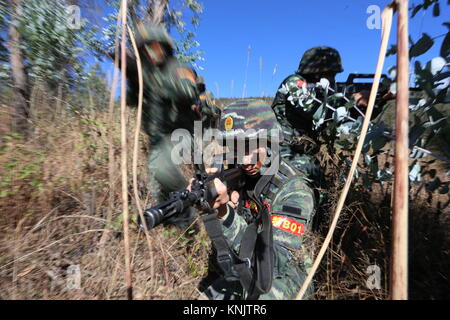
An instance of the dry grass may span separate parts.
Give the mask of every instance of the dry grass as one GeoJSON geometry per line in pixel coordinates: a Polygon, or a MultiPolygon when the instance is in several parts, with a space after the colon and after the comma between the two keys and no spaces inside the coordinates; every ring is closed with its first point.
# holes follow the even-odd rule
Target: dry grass
{"type": "MultiPolygon", "coordinates": [[[[11,133],[3,136],[0,154],[1,197],[0,202],[0,299],[126,299],[126,292],[124,282],[121,208],[120,201],[120,176],[117,174],[117,183],[111,187],[108,182],[108,145],[106,132],[107,114],[100,112],[74,112],[66,110],[55,116],[51,104],[35,106],[36,111],[33,119],[34,133],[30,141],[24,141],[21,137],[11,133]],[[81,284],[80,289],[70,289],[71,278],[70,274],[71,266],[80,266],[81,284]],[[111,224],[106,224],[107,198],[110,191],[115,195],[115,209],[111,224]],[[103,247],[98,243],[104,231],[108,231],[108,240],[103,247]]],[[[151,232],[151,255],[144,237],[133,221],[131,225],[131,242],[136,299],[179,299],[195,298],[199,295],[196,286],[205,272],[209,248],[206,233],[201,229],[196,235],[189,229],[180,236],[180,229],[159,227],[151,232]],[[153,263],[155,275],[149,275],[153,263]]],[[[146,205],[150,204],[147,191],[146,152],[146,137],[142,135],[138,166],[139,178],[139,192],[146,205]]],[[[119,157],[119,122],[115,124],[116,148],[115,157],[119,157]]],[[[134,111],[128,111],[128,128],[134,125],[134,111]]],[[[134,201],[130,200],[129,207],[134,218],[137,212],[134,201]]],[[[132,190],[131,177],[128,190],[132,190]]],[[[132,134],[131,130],[128,138],[131,142],[132,134]]]]}
{"type": "MultiPolygon", "coordinates": [[[[6,107],[1,109],[0,186],[0,299],[126,299],[124,273],[119,173],[115,186],[108,183],[108,161],[107,114],[99,111],[74,112],[66,105],[58,115],[54,113],[54,101],[46,97],[36,97],[33,115],[34,134],[28,142],[8,130],[9,115],[6,107]],[[71,289],[72,278],[70,271],[75,265],[80,267],[81,284],[79,289],[71,289]],[[115,206],[112,222],[107,225],[106,220],[109,193],[114,194],[115,206]],[[108,233],[106,245],[100,246],[100,240],[106,229],[108,233]]],[[[371,192],[356,184],[350,193],[331,246],[315,278],[316,299],[386,299],[388,290],[388,265],[390,250],[390,185],[374,186],[371,192]],[[367,288],[367,266],[375,264],[381,268],[381,290],[367,288]]],[[[197,222],[188,230],[158,227],[150,232],[150,250],[144,236],[132,221],[130,235],[135,299],[197,299],[200,293],[198,287],[207,274],[211,245],[201,223],[197,222]]],[[[449,298],[450,254],[448,195],[432,196],[425,190],[414,190],[411,208],[411,297],[422,299],[449,298]]],[[[326,153],[322,163],[328,167],[325,184],[327,199],[320,207],[315,223],[315,234],[310,248],[318,248],[328,228],[331,209],[336,203],[341,187],[339,180],[342,170],[330,154],[326,153]]],[[[146,136],[142,135],[138,166],[139,194],[147,207],[151,202],[148,191],[145,155],[147,151],[146,136]]],[[[129,187],[130,199],[129,208],[133,218],[137,214],[130,175],[129,187]]],[[[119,158],[119,122],[116,121],[114,131],[116,145],[115,158],[119,158]]],[[[135,116],[133,109],[128,111],[128,127],[133,129],[135,116]]],[[[132,145],[133,130],[129,130],[129,145],[132,145]]],[[[441,177],[444,168],[436,166],[441,177]]]]}
{"type": "MultiPolygon", "coordinates": [[[[391,246],[390,239],[392,182],[382,184],[373,184],[371,191],[358,184],[352,186],[346,201],[341,218],[326,256],[316,277],[316,294],[318,299],[387,299],[389,290],[389,261],[391,246]],[[370,274],[366,269],[372,265],[377,265],[381,272],[381,289],[369,289],[366,284],[370,274]]],[[[409,296],[414,299],[449,299],[450,295],[448,284],[450,280],[450,224],[449,195],[431,192],[417,186],[412,186],[410,201],[410,234],[409,247],[410,270],[409,296]]],[[[323,238],[328,230],[331,210],[336,204],[343,185],[338,176],[344,176],[344,170],[326,153],[321,164],[327,168],[325,183],[327,197],[316,216],[316,237],[323,238]]],[[[445,164],[434,165],[443,181],[445,181],[445,164]]],[[[385,161],[392,162],[391,155],[387,155],[385,161]]],[[[431,158],[420,160],[424,163],[431,160],[431,158]]],[[[316,240],[320,245],[321,241],[316,240]]]]}

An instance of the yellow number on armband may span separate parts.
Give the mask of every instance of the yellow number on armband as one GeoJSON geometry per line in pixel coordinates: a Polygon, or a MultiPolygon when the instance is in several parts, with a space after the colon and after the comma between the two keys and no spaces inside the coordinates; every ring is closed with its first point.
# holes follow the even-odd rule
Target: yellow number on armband
{"type": "Polygon", "coordinates": [[[299,234],[303,234],[304,232],[304,227],[303,229],[304,225],[303,224],[299,224],[298,227],[298,232],[299,234]]]}
{"type": "Polygon", "coordinates": [[[290,229],[292,232],[296,232],[297,226],[295,223],[292,223],[290,229]]]}

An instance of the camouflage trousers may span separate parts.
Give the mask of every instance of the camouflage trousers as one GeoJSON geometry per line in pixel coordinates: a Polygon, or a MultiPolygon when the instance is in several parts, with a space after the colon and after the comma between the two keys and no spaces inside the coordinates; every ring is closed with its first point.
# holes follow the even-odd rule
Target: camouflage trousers
{"type": "MultiPolygon", "coordinates": [[[[168,200],[169,193],[186,187],[188,183],[181,171],[178,164],[183,163],[188,159],[189,155],[182,155],[174,150],[176,144],[171,141],[169,137],[165,137],[158,140],[158,143],[150,146],[150,153],[148,159],[149,181],[150,191],[152,198],[157,204],[168,200]]],[[[182,227],[187,227],[192,222],[195,212],[195,208],[190,208],[180,215],[166,220],[166,223],[173,224],[182,227]]],[[[186,150],[192,150],[192,141],[188,139],[184,139],[181,144],[178,144],[178,148],[182,147],[186,150]]]]}
{"type": "MultiPolygon", "coordinates": [[[[295,299],[300,289],[299,285],[303,284],[312,265],[312,259],[306,254],[297,261],[292,261],[287,264],[276,260],[271,290],[267,293],[260,296],[258,300],[291,300],[295,299]]],[[[245,298],[241,284],[237,281],[231,282],[226,281],[223,277],[219,277],[203,291],[199,299],[204,300],[241,300],[245,298]]],[[[308,287],[303,298],[305,300],[313,299],[314,287],[312,282],[308,287]]],[[[290,255],[280,255],[287,258],[290,255]]]]}
{"type": "MultiPolygon", "coordinates": [[[[269,292],[260,296],[259,300],[290,300],[295,298],[305,280],[312,265],[312,261],[309,250],[310,246],[310,238],[299,237],[284,230],[280,229],[281,225],[273,228],[274,263],[272,287],[269,292]]],[[[228,282],[223,278],[218,278],[203,291],[201,299],[228,300],[240,300],[245,298],[242,287],[238,281],[232,282],[228,282]]],[[[247,223],[242,215],[236,214],[232,224],[228,227],[224,229],[224,234],[231,247],[238,251],[247,223]]],[[[304,224],[305,232],[309,235],[312,226],[313,212],[311,212],[311,216],[308,216],[308,222],[292,217],[287,217],[291,223],[304,224]]],[[[304,299],[312,299],[314,290],[313,285],[309,284],[304,299]]],[[[291,204],[291,202],[287,202],[283,204],[291,204]]],[[[276,204],[273,208],[277,208],[276,204]]],[[[275,213],[279,216],[279,212],[275,213]]]]}

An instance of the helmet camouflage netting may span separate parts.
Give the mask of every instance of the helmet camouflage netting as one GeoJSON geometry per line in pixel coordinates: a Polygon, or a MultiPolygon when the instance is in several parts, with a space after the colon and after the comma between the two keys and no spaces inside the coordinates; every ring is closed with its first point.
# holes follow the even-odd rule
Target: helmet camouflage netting
{"type": "Polygon", "coordinates": [[[303,75],[328,72],[333,72],[338,73],[343,72],[343,69],[341,59],[339,52],[335,49],[330,47],[322,46],[314,47],[306,51],[303,55],[301,59],[297,73],[303,75]]]}

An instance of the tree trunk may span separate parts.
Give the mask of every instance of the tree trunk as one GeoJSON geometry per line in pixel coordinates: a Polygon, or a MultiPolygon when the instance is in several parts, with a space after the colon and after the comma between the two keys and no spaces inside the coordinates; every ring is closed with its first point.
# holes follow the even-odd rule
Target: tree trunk
{"type": "Polygon", "coordinates": [[[9,27],[9,35],[10,43],[9,47],[12,76],[14,93],[14,97],[13,130],[21,134],[26,138],[29,134],[29,94],[27,76],[25,69],[22,51],[20,47],[21,41],[20,33],[17,29],[20,20],[21,4],[21,0],[12,0],[12,20],[9,27]]]}

